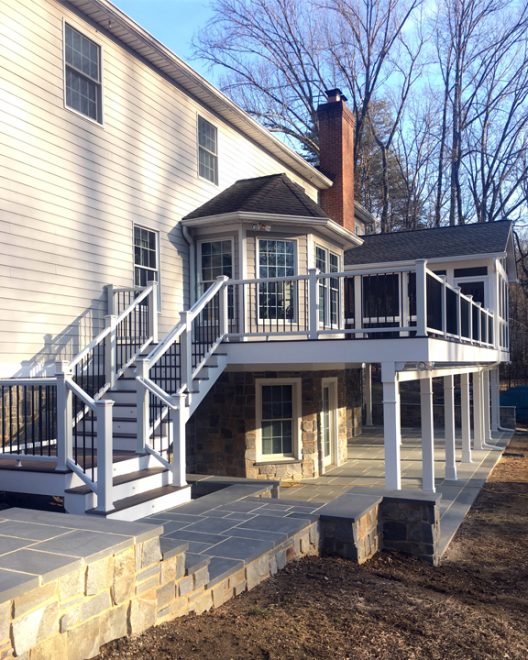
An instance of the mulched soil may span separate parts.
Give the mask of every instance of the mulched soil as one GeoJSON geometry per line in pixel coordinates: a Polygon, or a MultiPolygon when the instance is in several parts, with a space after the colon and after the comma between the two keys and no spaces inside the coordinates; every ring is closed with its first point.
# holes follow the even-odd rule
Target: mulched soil
{"type": "Polygon", "coordinates": [[[516,434],[503,458],[493,472],[456,536],[441,566],[435,568],[412,558],[383,553],[361,567],[337,558],[307,558],[289,565],[275,577],[217,609],[201,616],[186,616],[153,629],[135,638],[118,640],[105,646],[99,658],[212,659],[219,660],[235,658],[269,659],[310,658],[327,659],[409,659],[528,658],[528,436],[527,432],[516,434]]]}

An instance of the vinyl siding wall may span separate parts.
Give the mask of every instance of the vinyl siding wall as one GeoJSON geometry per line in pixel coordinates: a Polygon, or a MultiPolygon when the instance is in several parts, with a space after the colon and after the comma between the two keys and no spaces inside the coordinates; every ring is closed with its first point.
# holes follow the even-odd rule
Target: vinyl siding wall
{"type": "Polygon", "coordinates": [[[129,286],[133,283],[133,222],[159,232],[162,299],[161,332],[167,332],[188,300],[188,247],[177,224],[182,217],[239,179],[285,171],[315,199],[317,190],[200,105],[115,41],[54,0],[2,0],[0,7],[0,277],[0,375],[29,372],[37,373],[45,363],[54,363],[55,356],[72,357],[100,329],[105,308],[104,285],[129,286]],[[63,25],[64,19],[102,47],[103,91],[103,126],[64,108],[63,84],[63,25]],[[219,186],[197,177],[197,114],[218,126],[219,186]]]}

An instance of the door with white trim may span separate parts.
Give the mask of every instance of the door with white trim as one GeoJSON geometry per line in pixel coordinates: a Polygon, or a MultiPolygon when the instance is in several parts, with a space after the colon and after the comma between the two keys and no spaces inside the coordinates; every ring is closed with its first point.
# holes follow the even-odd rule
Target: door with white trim
{"type": "Polygon", "coordinates": [[[337,445],[337,421],[336,417],[337,413],[337,381],[334,379],[324,379],[322,385],[322,394],[321,423],[320,427],[321,433],[321,445],[323,466],[326,467],[335,461],[335,453],[337,445]]]}

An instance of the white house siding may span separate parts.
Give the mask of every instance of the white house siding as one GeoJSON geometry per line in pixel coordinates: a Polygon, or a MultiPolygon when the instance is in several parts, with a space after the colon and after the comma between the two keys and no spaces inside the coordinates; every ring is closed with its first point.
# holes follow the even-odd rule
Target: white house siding
{"type": "Polygon", "coordinates": [[[2,0],[0,7],[0,233],[0,375],[16,373],[24,359],[33,367],[52,360],[49,346],[64,345],[63,357],[76,353],[101,326],[104,285],[131,286],[133,277],[132,227],[134,222],[160,232],[162,309],[160,324],[163,333],[170,327],[185,304],[188,288],[188,248],[177,225],[180,218],[238,179],[285,171],[315,199],[316,189],[215,116],[115,41],[54,0],[2,0]],[[63,96],[63,19],[102,46],[103,78],[103,126],[64,108],[63,96]],[[218,127],[219,187],[197,177],[196,125],[198,112],[218,127]]]}

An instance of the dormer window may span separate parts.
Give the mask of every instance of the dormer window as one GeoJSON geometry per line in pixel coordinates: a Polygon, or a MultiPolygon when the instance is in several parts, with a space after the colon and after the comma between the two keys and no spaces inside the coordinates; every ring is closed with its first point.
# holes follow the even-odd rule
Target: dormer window
{"type": "Polygon", "coordinates": [[[212,124],[202,117],[198,115],[198,164],[199,176],[215,184],[218,184],[218,149],[217,128],[212,124]]]}

